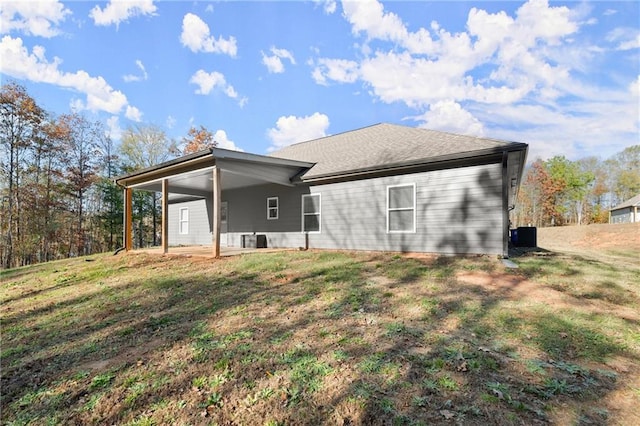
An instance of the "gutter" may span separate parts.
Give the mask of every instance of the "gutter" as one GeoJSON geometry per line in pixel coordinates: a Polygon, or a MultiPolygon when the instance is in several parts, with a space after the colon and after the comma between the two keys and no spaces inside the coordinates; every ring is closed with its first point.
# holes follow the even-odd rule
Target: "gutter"
{"type": "Polygon", "coordinates": [[[311,183],[325,180],[362,177],[374,173],[384,172],[388,173],[410,168],[413,168],[450,163],[456,161],[463,161],[480,157],[484,158],[488,157],[501,155],[506,152],[523,151],[528,149],[528,145],[523,143],[513,143],[511,146],[486,149],[477,151],[470,151],[461,155],[460,153],[437,156],[409,162],[402,162],[373,166],[345,171],[329,173],[305,178],[303,175],[301,178],[302,183],[311,183]]]}

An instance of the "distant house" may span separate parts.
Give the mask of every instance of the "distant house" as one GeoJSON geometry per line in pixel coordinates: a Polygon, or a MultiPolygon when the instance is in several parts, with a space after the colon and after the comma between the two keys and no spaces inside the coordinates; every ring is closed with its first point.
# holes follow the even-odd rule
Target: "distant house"
{"type": "Polygon", "coordinates": [[[165,252],[172,245],[213,245],[213,253],[217,256],[221,246],[295,247],[463,254],[472,253],[508,255],[509,212],[513,207],[525,163],[528,148],[527,144],[466,136],[383,123],[290,146],[266,156],[215,148],[189,155],[117,178],[116,182],[125,189],[125,247],[131,249],[131,190],[157,191],[163,194],[163,245],[165,252]]]}
{"type": "Polygon", "coordinates": [[[640,206],[640,194],[639,194],[631,198],[618,205],[610,210],[609,223],[631,223],[640,222],[639,208],[640,206]]]}

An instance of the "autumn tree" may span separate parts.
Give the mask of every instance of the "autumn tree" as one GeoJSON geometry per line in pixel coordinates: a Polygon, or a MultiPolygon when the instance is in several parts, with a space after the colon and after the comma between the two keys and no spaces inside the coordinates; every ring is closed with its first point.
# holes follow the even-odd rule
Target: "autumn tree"
{"type": "Polygon", "coordinates": [[[552,176],[547,164],[543,160],[538,160],[532,164],[525,181],[526,191],[530,194],[532,211],[531,216],[531,222],[538,226],[561,224],[563,215],[563,209],[558,201],[563,190],[564,186],[562,181],[552,176]]]}
{"type": "Polygon", "coordinates": [[[81,255],[86,254],[86,238],[84,226],[85,218],[85,208],[87,201],[87,192],[98,179],[97,173],[98,169],[99,142],[104,136],[104,130],[100,122],[92,122],[78,113],[60,115],[58,125],[65,152],[65,170],[64,174],[66,190],[72,201],[71,210],[75,218],[75,231],[69,244],[70,254],[81,255]]]}
{"type": "Polygon", "coordinates": [[[603,223],[608,221],[608,203],[610,191],[608,185],[609,173],[605,164],[597,157],[587,157],[576,162],[580,170],[584,173],[591,173],[593,176],[593,182],[588,186],[583,211],[586,219],[585,223],[603,223]]]}
{"type": "Polygon", "coordinates": [[[183,154],[187,154],[213,148],[217,146],[217,144],[212,133],[201,124],[200,128],[190,127],[188,132],[188,136],[183,138],[182,141],[184,146],[183,150],[183,154]]]}
{"type": "Polygon", "coordinates": [[[25,88],[15,83],[10,83],[0,87],[0,145],[2,149],[0,155],[0,171],[1,175],[0,192],[2,215],[2,222],[0,226],[4,237],[0,248],[3,268],[16,265],[14,257],[16,249],[21,250],[24,239],[24,230],[21,224],[22,196],[22,178],[25,171],[26,157],[29,153],[35,138],[41,131],[41,127],[46,115],[44,111],[26,91],[25,88]]]}
{"type": "Polygon", "coordinates": [[[28,227],[32,242],[35,246],[30,249],[30,253],[35,255],[38,262],[52,260],[59,256],[58,245],[61,240],[61,230],[60,217],[67,209],[62,168],[66,154],[59,128],[54,118],[49,117],[39,133],[33,138],[30,159],[27,163],[28,171],[25,188],[29,196],[29,208],[21,215],[29,222],[28,227]]]}

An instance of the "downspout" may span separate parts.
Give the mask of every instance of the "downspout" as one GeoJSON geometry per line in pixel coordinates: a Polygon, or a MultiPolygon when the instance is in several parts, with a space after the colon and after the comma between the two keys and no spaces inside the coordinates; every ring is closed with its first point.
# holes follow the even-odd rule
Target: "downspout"
{"type": "Polygon", "coordinates": [[[503,242],[503,258],[508,259],[509,255],[508,250],[509,224],[509,213],[510,209],[508,205],[509,184],[508,173],[508,152],[503,150],[502,157],[502,198],[503,242]]]}

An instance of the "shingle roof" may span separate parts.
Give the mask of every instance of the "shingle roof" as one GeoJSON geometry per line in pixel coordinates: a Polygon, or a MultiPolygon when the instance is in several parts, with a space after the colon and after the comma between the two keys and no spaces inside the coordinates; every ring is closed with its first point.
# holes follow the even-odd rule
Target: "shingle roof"
{"type": "Polygon", "coordinates": [[[276,157],[317,163],[303,175],[303,180],[363,171],[370,171],[399,166],[419,164],[448,159],[466,158],[485,153],[526,149],[526,144],[475,137],[384,123],[292,145],[270,154],[276,157]]]}
{"type": "Polygon", "coordinates": [[[629,207],[640,206],[640,194],[637,195],[612,208],[611,209],[612,211],[620,209],[629,207]]]}

